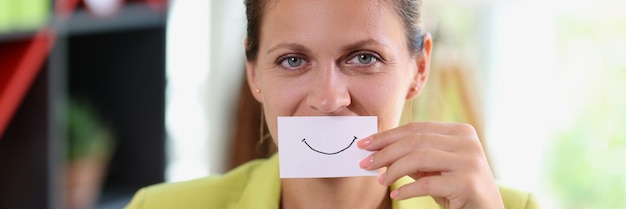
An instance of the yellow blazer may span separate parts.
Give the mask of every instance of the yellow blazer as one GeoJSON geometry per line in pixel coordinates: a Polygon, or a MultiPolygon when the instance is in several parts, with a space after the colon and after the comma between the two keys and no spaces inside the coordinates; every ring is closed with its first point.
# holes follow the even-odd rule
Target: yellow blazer
{"type": "MultiPolygon", "coordinates": [[[[172,208],[191,209],[207,208],[212,209],[245,209],[249,208],[260,209],[279,209],[281,185],[279,175],[278,158],[276,154],[270,158],[251,161],[235,169],[220,177],[208,177],[184,182],[159,184],[147,187],[138,191],[126,208],[131,209],[168,209],[172,208]]],[[[500,190],[506,209],[534,209],[539,208],[535,200],[529,193],[523,192],[500,186],[500,190]]],[[[392,200],[392,208],[397,209],[420,208],[427,209],[440,209],[438,205],[429,195],[400,201],[392,200]]],[[[405,177],[391,186],[393,189],[410,182],[411,178],[405,177]]]]}

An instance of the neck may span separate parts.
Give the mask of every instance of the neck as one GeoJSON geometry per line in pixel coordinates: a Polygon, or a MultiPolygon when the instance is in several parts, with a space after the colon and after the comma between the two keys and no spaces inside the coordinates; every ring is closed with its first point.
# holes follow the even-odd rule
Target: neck
{"type": "Polygon", "coordinates": [[[282,179],[281,205],[283,209],[331,208],[357,208],[380,209],[386,209],[391,208],[391,202],[388,196],[387,188],[377,183],[376,177],[348,177],[344,178],[328,178],[306,179],[282,179]]]}

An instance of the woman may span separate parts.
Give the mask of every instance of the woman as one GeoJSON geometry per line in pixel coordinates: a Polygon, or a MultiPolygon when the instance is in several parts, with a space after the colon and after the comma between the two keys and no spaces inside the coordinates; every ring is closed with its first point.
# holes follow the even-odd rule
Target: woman
{"type": "Polygon", "coordinates": [[[430,35],[423,33],[420,24],[420,0],[257,0],[246,0],[248,32],[245,44],[247,79],[254,97],[263,104],[266,121],[272,137],[277,144],[277,116],[329,116],[370,115],[378,117],[379,133],[359,140],[358,147],[375,153],[360,162],[361,168],[368,170],[383,169],[379,177],[316,178],[279,179],[278,174],[278,161],[276,155],[266,160],[257,160],[241,166],[221,177],[211,177],[180,183],[158,185],[142,189],[130,203],[129,208],[440,208],[537,208],[529,194],[499,187],[495,182],[475,130],[470,125],[433,122],[412,123],[398,127],[404,103],[416,97],[424,87],[428,76],[432,42],[430,35]]]}

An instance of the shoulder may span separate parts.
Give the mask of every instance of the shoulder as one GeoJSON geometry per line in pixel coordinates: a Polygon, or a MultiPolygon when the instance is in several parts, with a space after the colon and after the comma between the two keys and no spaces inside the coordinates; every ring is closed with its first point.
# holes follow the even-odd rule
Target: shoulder
{"type": "Polygon", "coordinates": [[[223,176],[212,176],[188,181],[172,183],[163,183],[143,188],[137,192],[127,207],[130,209],[148,208],[152,209],[167,208],[229,208],[234,206],[238,201],[240,196],[248,183],[248,180],[255,169],[262,164],[265,160],[256,160],[245,164],[229,172],[223,176]]]}
{"type": "Polygon", "coordinates": [[[518,190],[508,187],[499,185],[500,192],[506,209],[538,209],[539,207],[538,203],[531,193],[518,190]]]}

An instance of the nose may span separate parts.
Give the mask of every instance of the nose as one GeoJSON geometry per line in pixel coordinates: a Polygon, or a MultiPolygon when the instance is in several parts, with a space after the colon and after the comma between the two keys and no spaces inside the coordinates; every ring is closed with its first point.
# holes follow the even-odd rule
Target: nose
{"type": "Polygon", "coordinates": [[[306,100],[308,106],[326,115],[338,114],[341,109],[348,107],[351,103],[351,98],[346,79],[342,74],[338,67],[333,64],[327,64],[329,65],[321,66],[317,69],[312,69],[317,73],[313,73],[311,85],[306,100]]]}

